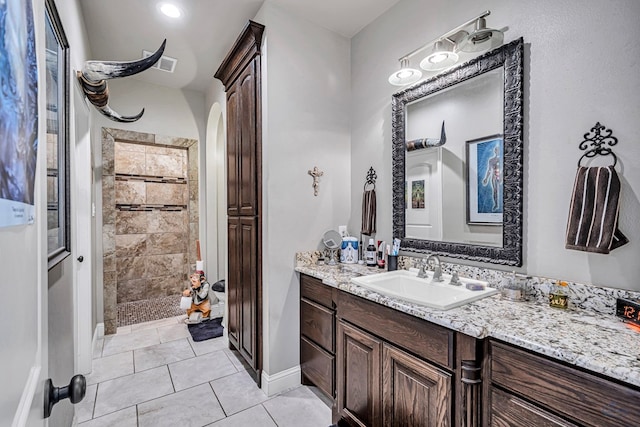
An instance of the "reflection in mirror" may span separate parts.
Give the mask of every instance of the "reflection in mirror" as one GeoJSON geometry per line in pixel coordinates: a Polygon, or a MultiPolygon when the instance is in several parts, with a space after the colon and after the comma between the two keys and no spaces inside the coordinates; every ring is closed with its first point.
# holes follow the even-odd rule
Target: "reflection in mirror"
{"type": "MultiPolygon", "coordinates": [[[[467,184],[466,155],[467,142],[490,135],[502,134],[504,69],[500,67],[420,99],[407,105],[405,134],[408,141],[439,133],[438,127],[443,120],[446,125],[447,141],[442,147],[406,150],[406,182],[411,189],[424,187],[426,196],[422,202],[411,199],[411,203],[407,203],[405,237],[412,238],[495,246],[502,247],[502,210],[489,205],[487,212],[499,215],[499,220],[484,224],[480,221],[469,219],[470,207],[466,199],[467,184]],[[441,214],[445,205],[447,214],[441,214]]],[[[494,180],[487,180],[485,185],[475,186],[477,193],[484,196],[494,180]]],[[[502,187],[495,184],[495,189],[499,191],[498,208],[501,208],[502,187]]],[[[487,174],[487,167],[474,169],[478,174],[487,174]]],[[[493,174],[499,184],[500,172],[499,168],[493,174]]],[[[479,182],[484,182],[484,175],[479,182]]]]}
{"type": "Polygon", "coordinates": [[[462,65],[395,94],[392,101],[394,209],[393,213],[394,235],[402,239],[402,249],[410,252],[431,253],[458,258],[516,266],[521,265],[522,229],[522,63],[523,41],[520,39],[476,58],[462,65]],[[426,138],[438,138],[444,121],[446,130],[446,143],[436,148],[418,148],[405,142],[426,138]]]}

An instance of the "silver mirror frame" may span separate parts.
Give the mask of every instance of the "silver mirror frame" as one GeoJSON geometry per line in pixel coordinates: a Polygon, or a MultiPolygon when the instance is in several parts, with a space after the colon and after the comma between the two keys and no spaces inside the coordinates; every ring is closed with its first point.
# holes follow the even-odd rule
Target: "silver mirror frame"
{"type": "Polygon", "coordinates": [[[524,42],[522,38],[495,49],[423,82],[396,93],[392,96],[392,149],[393,235],[401,239],[401,250],[423,254],[429,253],[449,257],[488,263],[515,266],[522,266],[523,220],[523,84],[524,76],[523,68],[524,42]],[[425,97],[500,67],[504,67],[504,99],[503,122],[504,151],[503,222],[503,246],[499,247],[405,238],[405,133],[407,105],[425,97]]]}

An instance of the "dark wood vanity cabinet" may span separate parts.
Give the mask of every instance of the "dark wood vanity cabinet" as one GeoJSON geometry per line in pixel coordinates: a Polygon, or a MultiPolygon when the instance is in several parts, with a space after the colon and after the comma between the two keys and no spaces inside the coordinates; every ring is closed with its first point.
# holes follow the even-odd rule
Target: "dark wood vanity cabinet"
{"type": "Polygon", "coordinates": [[[438,427],[451,425],[452,416],[452,375],[342,320],[338,324],[338,409],[341,421],[349,425],[362,426],[395,426],[438,427]]]}
{"type": "Polygon", "coordinates": [[[455,332],[343,292],[339,292],[337,307],[338,320],[336,353],[337,363],[337,389],[335,418],[341,422],[354,426],[451,426],[454,420],[453,380],[455,368],[454,348],[455,332]]]}
{"type": "Polygon", "coordinates": [[[301,334],[300,345],[302,380],[304,384],[314,384],[333,400],[333,422],[341,426],[375,427],[380,426],[459,426],[532,427],[577,426],[606,427],[638,425],[640,418],[640,388],[618,382],[528,350],[493,339],[477,339],[325,285],[319,280],[301,273],[301,334]]]}
{"type": "Polygon", "coordinates": [[[214,75],[224,84],[227,97],[227,136],[227,202],[228,224],[228,281],[227,285],[229,318],[228,329],[230,345],[238,350],[250,367],[255,380],[260,386],[262,363],[262,329],[261,218],[261,75],[261,45],[264,26],[250,20],[214,75]]]}
{"type": "Polygon", "coordinates": [[[618,383],[510,345],[492,340],[490,344],[489,357],[490,381],[486,383],[486,393],[489,397],[486,408],[488,424],[492,426],[536,427],[557,426],[582,426],[605,427],[638,425],[640,418],[640,389],[618,383]]]}
{"type": "Polygon", "coordinates": [[[300,276],[300,290],[301,294],[300,305],[300,359],[302,383],[315,385],[332,400],[335,396],[335,312],[334,295],[337,290],[322,284],[321,280],[305,275],[300,276]]]}
{"type": "Polygon", "coordinates": [[[318,279],[300,274],[300,359],[302,383],[315,385],[333,400],[333,421],[342,426],[414,426],[418,427],[467,426],[479,426],[481,410],[481,370],[484,348],[483,342],[440,326],[325,285],[318,279]]]}

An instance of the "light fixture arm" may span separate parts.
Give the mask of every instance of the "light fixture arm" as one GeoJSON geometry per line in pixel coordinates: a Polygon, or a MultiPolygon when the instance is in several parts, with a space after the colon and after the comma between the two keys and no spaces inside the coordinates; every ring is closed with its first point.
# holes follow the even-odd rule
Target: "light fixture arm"
{"type": "Polygon", "coordinates": [[[473,24],[480,19],[484,18],[490,15],[491,11],[487,10],[479,15],[469,20],[455,28],[428,42],[407,54],[399,58],[400,63],[401,61],[406,60],[427,48],[433,46],[434,43],[439,40],[445,39],[453,35],[467,27],[473,24]]]}

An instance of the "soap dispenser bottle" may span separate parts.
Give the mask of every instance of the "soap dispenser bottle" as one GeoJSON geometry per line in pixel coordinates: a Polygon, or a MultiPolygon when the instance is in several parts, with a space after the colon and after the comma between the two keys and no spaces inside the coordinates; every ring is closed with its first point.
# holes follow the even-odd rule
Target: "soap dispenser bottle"
{"type": "Polygon", "coordinates": [[[376,248],[374,243],[374,239],[370,238],[369,241],[367,248],[366,246],[365,255],[365,262],[368,267],[374,267],[377,265],[376,258],[376,248]]]}

